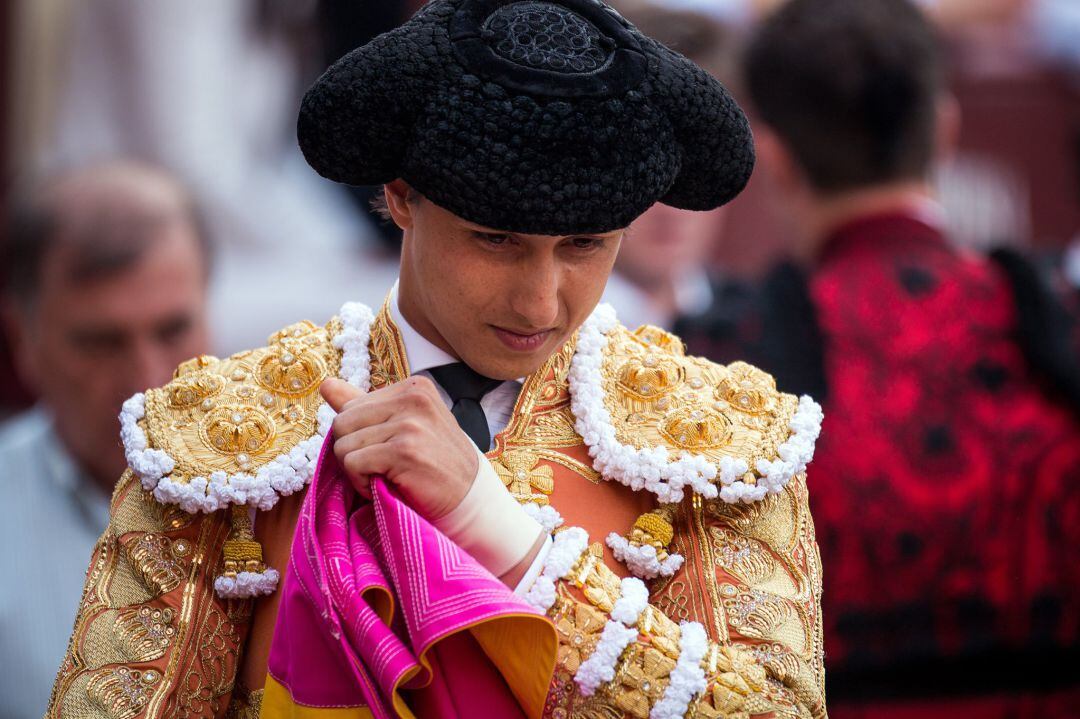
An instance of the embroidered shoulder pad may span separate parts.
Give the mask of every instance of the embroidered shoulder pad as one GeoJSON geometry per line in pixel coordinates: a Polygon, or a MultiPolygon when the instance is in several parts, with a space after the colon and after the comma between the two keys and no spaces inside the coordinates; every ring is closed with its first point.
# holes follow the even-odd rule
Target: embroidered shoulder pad
{"type": "Polygon", "coordinates": [[[618,323],[609,307],[601,306],[582,328],[571,374],[571,390],[578,431],[589,447],[598,471],[635,489],[648,488],[663,502],[681,501],[686,487],[708,499],[718,497],[727,502],[752,502],[780,492],[796,474],[803,472],[812,457],[822,418],[821,407],[809,397],[798,398],[778,391],[772,376],[742,361],[726,366],[686,355],[682,341],[657,327],[645,326],[631,332],[618,323]]]}
{"type": "Polygon", "coordinates": [[[129,466],[159,502],[177,505],[186,512],[211,512],[230,505],[248,505],[264,511],[272,508],[280,498],[302,489],[311,479],[323,440],[333,418],[333,411],[323,402],[317,388],[325,378],[342,375],[367,390],[367,344],[372,312],[362,305],[350,304],[323,328],[306,321],[294,324],[270,336],[267,346],[221,359],[204,355],[181,364],[170,384],[135,395],[125,403],[121,415],[121,433],[129,466]]]}

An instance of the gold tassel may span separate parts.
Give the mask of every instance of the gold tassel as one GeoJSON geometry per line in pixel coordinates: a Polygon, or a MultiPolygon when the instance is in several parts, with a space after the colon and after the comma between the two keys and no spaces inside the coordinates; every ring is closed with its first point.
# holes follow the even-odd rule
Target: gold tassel
{"type": "Polygon", "coordinates": [[[668,556],[668,549],[674,537],[673,519],[677,504],[660,505],[656,510],[640,515],[635,521],[632,528],[626,537],[630,545],[637,547],[651,545],[656,549],[658,561],[663,562],[668,556]]]}
{"type": "Polygon", "coordinates": [[[243,505],[231,505],[231,529],[229,537],[223,546],[224,562],[223,576],[234,579],[240,572],[263,573],[266,569],[263,559],[262,545],[254,539],[251,521],[248,508],[243,505]]]}

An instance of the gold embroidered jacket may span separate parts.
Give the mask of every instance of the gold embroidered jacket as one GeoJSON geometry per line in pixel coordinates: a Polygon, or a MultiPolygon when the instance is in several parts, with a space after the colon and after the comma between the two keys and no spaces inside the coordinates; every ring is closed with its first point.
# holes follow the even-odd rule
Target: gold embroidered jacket
{"type": "MultiPolygon", "coordinates": [[[[695,495],[659,509],[653,496],[601,478],[574,423],[569,378],[576,337],[526,380],[508,427],[496,437],[489,459],[517,500],[556,507],[568,526],[583,526],[593,543],[566,580],[558,581],[556,602],[549,612],[560,636],[559,660],[544,716],[593,718],[646,717],[664,694],[679,656],[680,621],[700,621],[710,638],[702,663],[708,687],[693,698],[687,717],[826,717],[820,609],[821,573],[804,473],[797,474],[781,491],[754,502],[732,504],[695,495]],[[650,604],[640,616],[638,638],[620,655],[614,679],[586,698],[577,688],[573,674],[595,647],[628,572],[602,543],[609,533],[624,534],[686,558],[675,575],[650,581],[650,604]]],[[[236,679],[246,664],[263,676],[271,627],[277,595],[256,599],[222,599],[213,584],[226,568],[223,546],[233,529],[229,510],[190,514],[155,499],[130,469],[121,479],[113,496],[111,521],[94,552],[69,648],[58,674],[47,717],[110,718],[254,716],[236,679]]],[[[317,431],[318,383],[342,370],[341,319],[321,327],[301,322],[274,334],[266,347],[220,359],[203,356],[182,365],[170,385],[147,392],[141,425],[149,447],[166,452],[175,462],[170,477],[177,482],[243,469],[251,472],[288,452],[317,431]]],[[[745,364],[722,366],[684,355],[679,339],[650,326],[633,332],[617,326],[609,335],[602,366],[604,400],[621,441],[711,456],[734,455],[750,463],[772,458],[786,437],[798,400],[778,392],[769,376],[745,364]]],[[[384,306],[370,328],[371,387],[377,388],[409,376],[408,363],[398,331],[384,306]]],[[[269,523],[298,501],[282,502],[256,521],[269,523]]],[[[292,540],[290,527],[267,553],[279,556],[292,540]]]]}

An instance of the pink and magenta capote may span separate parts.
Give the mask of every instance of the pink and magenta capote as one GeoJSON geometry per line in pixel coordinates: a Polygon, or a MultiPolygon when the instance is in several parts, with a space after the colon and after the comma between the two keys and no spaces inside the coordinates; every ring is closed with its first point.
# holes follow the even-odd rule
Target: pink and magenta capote
{"type": "Polygon", "coordinates": [[[338,465],[328,438],[299,517],[287,570],[270,656],[268,686],[262,715],[274,717],[319,716],[320,710],[358,709],[357,717],[464,717],[468,716],[539,717],[554,667],[557,639],[552,623],[405,504],[381,477],[372,482],[373,501],[367,502],[356,493],[338,465]]]}

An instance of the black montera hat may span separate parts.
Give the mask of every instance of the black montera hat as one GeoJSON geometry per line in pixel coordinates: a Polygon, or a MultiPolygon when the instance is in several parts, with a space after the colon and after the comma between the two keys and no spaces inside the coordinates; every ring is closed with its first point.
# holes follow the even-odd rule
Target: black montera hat
{"type": "Polygon", "coordinates": [[[708,210],[728,202],[744,188],[754,165],[752,137],[744,114],[717,80],[685,58],[644,35],[600,0],[432,0],[408,22],[346,55],[327,70],[303,98],[298,124],[299,143],[308,161],[323,177],[353,185],[377,185],[401,178],[438,205],[476,224],[508,231],[557,235],[604,232],[625,227],[657,201],[683,209],[708,210]]]}

